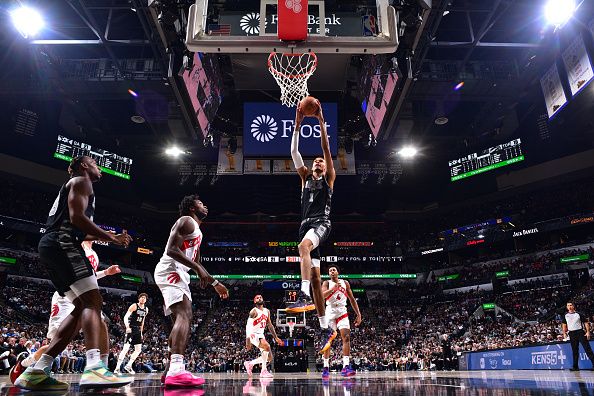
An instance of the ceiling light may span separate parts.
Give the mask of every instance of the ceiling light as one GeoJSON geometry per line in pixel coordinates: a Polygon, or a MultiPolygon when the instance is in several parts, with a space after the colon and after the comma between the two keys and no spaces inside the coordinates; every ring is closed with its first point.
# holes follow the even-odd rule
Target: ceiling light
{"type": "Polygon", "coordinates": [[[463,80],[462,82],[458,83],[454,88],[455,91],[457,91],[461,89],[464,85],[465,84],[463,80]]]}
{"type": "Polygon", "coordinates": [[[166,154],[173,157],[177,157],[180,155],[186,153],[174,145],[173,147],[170,147],[165,150],[165,154],[166,154]]]}
{"type": "Polygon", "coordinates": [[[415,148],[411,146],[406,146],[401,149],[398,152],[399,155],[404,158],[413,158],[418,152],[419,151],[415,148]]]}
{"type": "Polygon", "coordinates": [[[15,27],[24,38],[34,37],[44,26],[45,24],[39,12],[34,9],[27,7],[21,7],[10,12],[11,18],[13,23],[15,27]]]}
{"type": "Polygon", "coordinates": [[[572,16],[576,8],[576,4],[575,0],[549,0],[545,6],[545,15],[549,23],[555,26],[561,26],[565,24],[572,16]]]}
{"type": "Polygon", "coordinates": [[[136,97],[138,97],[138,95],[134,90],[130,89],[128,89],[128,93],[133,96],[136,97]]]}
{"type": "Polygon", "coordinates": [[[141,124],[145,122],[145,120],[142,116],[138,115],[134,115],[130,117],[132,118],[131,119],[134,123],[141,124]]]}
{"type": "Polygon", "coordinates": [[[444,116],[440,116],[435,118],[434,123],[437,125],[444,125],[448,123],[449,121],[448,117],[444,116]]]}

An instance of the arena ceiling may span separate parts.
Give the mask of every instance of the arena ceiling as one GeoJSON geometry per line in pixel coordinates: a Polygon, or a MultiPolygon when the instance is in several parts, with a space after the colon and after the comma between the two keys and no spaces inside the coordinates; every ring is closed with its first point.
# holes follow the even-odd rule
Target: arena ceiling
{"type": "MultiPolygon", "coordinates": [[[[418,0],[395,2],[408,23],[395,56],[402,75],[400,93],[393,104],[387,124],[374,147],[366,147],[369,131],[349,84],[344,92],[322,93],[319,98],[341,102],[343,133],[354,140],[357,161],[398,161],[392,152],[408,142],[420,147],[422,155],[413,162],[403,162],[397,180],[378,183],[372,178],[362,184],[360,176],[345,177],[344,190],[355,194],[336,195],[343,214],[356,212],[379,215],[396,202],[421,207],[433,202],[452,200],[470,193],[486,193],[496,189],[492,176],[461,185],[450,184],[446,161],[519,136],[531,143],[538,155],[532,157],[536,163],[591,147],[593,135],[581,132],[590,121],[582,105],[592,97],[586,95],[568,111],[570,115],[552,123],[545,140],[537,122],[545,111],[538,81],[544,69],[550,65],[563,41],[542,21],[543,0],[433,0],[431,9],[425,11],[418,0]],[[435,125],[436,117],[448,117],[447,125],[435,125]],[[465,82],[461,90],[453,90],[458,83],[465,82]],[[565,128],[571,118],[573,129],[565,128]]],[[[3,105],[2,123],[9,126],[14,118],[9,112],[40,105],[62,131],[137,159],[136,182],[118,190],[119,197],[164,206],[186,191],[205,190],[225,207],[219,212],[252,213],[256,211],[279,214],[298,211],[298,184],[288,176],[251,176],[218,178],[210,176],[180,184],[179,164],[162,156],[163,148],[176,141],[192,153],[193,161],[216,165],[217,148],[205,147],[192,116],[187,94],[177,75],[186,54],[183,44],[184,23],[190,1],[150,1],[150,6],[140,0],[72,0],[54,3],[38,0],[27,3],[40,9],[52,26],[31,42],[21,39],[12,28],[6,12],[1,15],[0,45],[4,52],[0,69],[0,100],[3,105]],[[138,125],[130,119],[140,114],[146,121],[138,125]],[[245,202],[237,202],[238,192],[245,202]],[[133,98],[128,90],[140,94],[133,98]]],[[[221,56],[226,95],[214,122],[215,131],[227,135],[240,134],[242,120],[236,108],[245,100],[270,100],[270,92],[236,92],[233,71],[221,56]]],[[[26,158],[36,152],[14,140],[15,146],[6,151],[26,158]]],[[[585,23],[593,14],[587,3],[578,21],[585,23]]],[[[218,0],[221,7],[241,7],[243,2],[218,0]]],[[[36,160],[56,167],[50,158],[36,160]]],[[[40,130],[40,135],[56,132],[40,130]]]]}

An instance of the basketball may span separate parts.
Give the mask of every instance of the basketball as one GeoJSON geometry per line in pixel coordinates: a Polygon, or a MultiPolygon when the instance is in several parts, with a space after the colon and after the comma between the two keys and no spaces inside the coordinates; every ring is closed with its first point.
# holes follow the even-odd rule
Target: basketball
{"type": "Polygon", "coordinates": [[[307,117],[310,117],[315,116],[319,109],[319,105],[317,100],[315,97],[311,96],[307,96],[299,102],[299,109],[302,114],[307,117]]]}

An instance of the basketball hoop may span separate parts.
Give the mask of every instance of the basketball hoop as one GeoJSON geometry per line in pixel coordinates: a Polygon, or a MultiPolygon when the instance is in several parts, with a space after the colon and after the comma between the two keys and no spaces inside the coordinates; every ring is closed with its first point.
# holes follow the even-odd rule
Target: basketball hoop
{"type": "Polygon", "coordinates": [[[316,69],[317,65],[317,57],[314,52],[300,53],[283,53],[271,52],[268,61],[268,67],[270,72],[275,79],[281,90],[281,100],[282,104],[288,107],[297,106],[300,100],[309,95],[308,91],[307,82],[316,69]]]}
{"type": "Polygon", "coordinates": [[[296,323],[294,322],[289,322],[287,323],[289,330],[290,334],[290,338],[292,338],[293,334],[293,333],[295,326],[296,323]]]}

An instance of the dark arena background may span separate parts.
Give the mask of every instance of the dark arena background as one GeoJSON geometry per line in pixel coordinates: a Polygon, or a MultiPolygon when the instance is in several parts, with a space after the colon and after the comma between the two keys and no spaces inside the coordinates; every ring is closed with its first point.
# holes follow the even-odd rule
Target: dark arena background
{"type": "MultiPolygon", "coordinates": [[[[4,0],[0,10],[0,395],[92,393],[143,395],[594,395],[590,327],[594,321],[594,32],[594,2],[587,0],[196,0],[4,0]],[[84,251],[75,245],[63,259],[40,259],[39,239],[70,236],[63,228],[69,223],[94,242],[99,268],[110,274],[74,302],[76,308],[49,342],[47,328],[62,306],[52,303],[57,279],[72,285],[73,257],[84,251]],[[307,116],[298,131],[299,149],[307,169],[322,152],[326,129],[335,173],[327,168],[320,184],[313,174],[302,186],[291,151],[297,102],[306,92],[320,100],[325,126],[307,116]],[[96,231],[82,230],[72,198],[76,189],[56,200],[72,159],[84,156],[71,184],[99,165],[101,179],[93,184],[96,231]],[[207,217],[195,199],[190,212],[203,235],[181,233],[180,243],[167,244],[182,199],[194,193],[208,209],[207,217]],[[315,195],[332,192],[331,211],[320,215],[326,223],[305,235],[315,195]],[[300,264],[309,262],[314,239],[320,239],[320,276],[302,284],[300,264]],[[315,311],[297,312],[290,307],[307,305],[307,292],[326,310],[326,320],[340,328],[333,341],[315,311]],[[186,287],[174,306],[187,303],[192,315],[164,316],[168,289],[186,287]],[[88,348],[84,341],[104,330],[89,324],[101,308],[108,331],[109,346],[88,348]],[[270,348],[268,368],[262,369],[258,340],[253,344],[252,326],[261,325],[270,348]],[[181,321],[189,328],[186,349],[173,357],[171,335],[181,321]],[[202,265],[213,278],[190,271],[188,287],[183,263],[171,251],[202,265]],[[290,85],[298,99],[284,106],[280,84],[290,85]],[[156,274],[166,258],[174,266],[163,285],[156,274]],[[173,387],[174,372],[192,379],[194,385],[173,387]],[[347,299],[347,315],[332,319],[331,313],[347,299]],[[141,344],[130,345],[126,327],[140,333],[141,344]],[[65,339],[63,352],[38,354],[60,341],[65,339]],[[48,221],[49,212],[65,221],[58,232],[48,221]],[[268,311],[253,310],[255,296],[261,294],[268,311]],[[63,330],[71,322],[83,326],[66,339],[63,330]],[[141,316],[140,292],[148,294],[146,317],[141,316]],[[119,245],[115,241],[126,233],[133,241],[119,245]],[[333,267],[346,283],[329,277],[333,267]],[[275,64],[273,58],[281,53],[293,53],[275,64]],[[319,351],[331,341],[327,360],[319,351]],[[294,60],[302,63],[293,69],[282,63],[294,60]],[[222,284],[228,289],[228,298],[220,298],[222,284]],[[315,297],[322,281],[323,299],[315,297]]],[[[84,271],[92,260],[80,256],[84,271]]]]}

